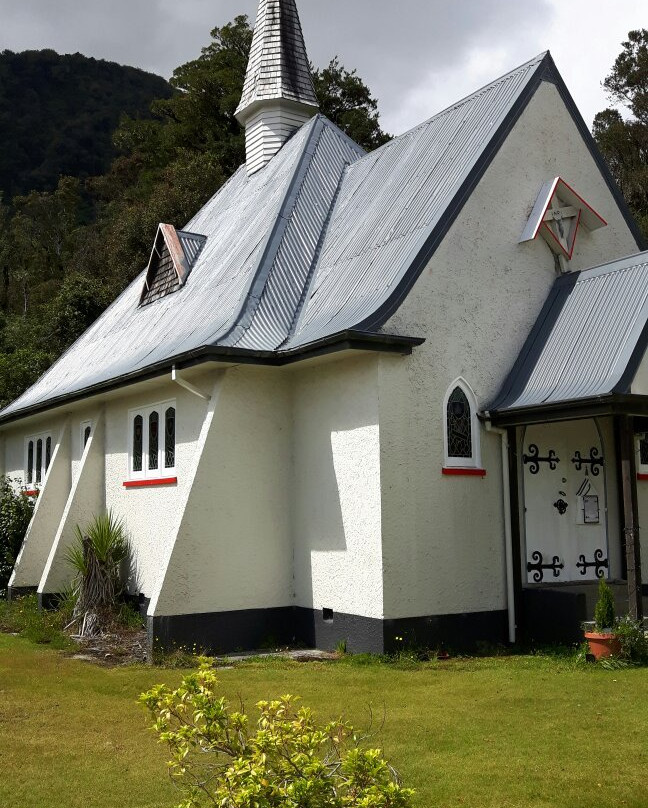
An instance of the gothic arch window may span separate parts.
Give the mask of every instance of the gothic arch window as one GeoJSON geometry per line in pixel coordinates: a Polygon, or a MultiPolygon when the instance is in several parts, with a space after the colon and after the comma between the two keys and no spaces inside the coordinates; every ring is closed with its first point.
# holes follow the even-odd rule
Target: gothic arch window
{"type": "Polygon", "coordinates": [[[458,379],[449,386],[443,403],[444,447],[445,452],[444,467],[449,469],[456,468],[478,469],[481,465],[479,423],[477,416],[477,403],[473,392],[468,384],[462,379],[458,379]]]}

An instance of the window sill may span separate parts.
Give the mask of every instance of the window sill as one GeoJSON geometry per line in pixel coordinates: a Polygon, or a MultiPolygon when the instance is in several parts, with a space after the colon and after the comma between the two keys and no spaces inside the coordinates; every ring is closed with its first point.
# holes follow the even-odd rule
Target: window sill
{"type": "Polygon", "coordinates": [[[487,473],[485,469],[473,468],[451,467],[442,467],[442,474],[445,476],[460,476],[485,477],[487,473]]]}
{"type": "Polygon", "coordinates": [[[644,473],[637,473],[637,480],[640,481],[648,481],[648,474],[644,473]]]}
{"type": "Polygon", "coordinates": [[[133,488],[156,487],[176,485],[178,481],[178,477],[169,477],[167,478],[148,479],[132,480],[123,482],[123,487],[129,489],[133,488]]]}
{"type": "Polygon", "coordinates": [[[39,495],[40,491],[39,489],[25,489],[27,490],[22,490],[22,494],[25,496],[30,497],[36,497],[39,495]]]}

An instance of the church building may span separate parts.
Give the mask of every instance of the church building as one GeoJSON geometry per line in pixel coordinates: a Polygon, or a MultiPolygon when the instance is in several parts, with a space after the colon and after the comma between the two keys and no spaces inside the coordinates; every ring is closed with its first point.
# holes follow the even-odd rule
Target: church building
{"type": "Polygon", "coordinates": [[[35,590],[45,606],[70,583],[72,572],[64,557],[79,525],[108,510],[125,520],[132,548],[128,591],[140,601],[153,647],[197,646],[213,653],[292,643],[331,649],[344,640],[350,651],[390,652],[405,644],[456,649],[519,641],[579,641],[581,621],[592,618],[598,578],[612,581],[620,610],[641,617],[648,567],[648,260],[639,231],[549,53],[539,55],[368,155],[318,109],[295,0],[261,0],[238,119],[245,129],[247,160],[189,223],[159,223],[147,268],[32,387],[0,413],[0,472],[20,480],[26,496],[36,496],[36,510],[9,584],[12,595],[35,590]]]}

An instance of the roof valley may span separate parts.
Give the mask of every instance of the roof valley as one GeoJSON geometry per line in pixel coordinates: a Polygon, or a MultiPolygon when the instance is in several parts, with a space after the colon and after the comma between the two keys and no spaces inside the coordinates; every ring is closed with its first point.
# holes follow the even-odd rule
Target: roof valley
{"type": "Polygon", "coordinates": [[[245,327],[236,330],[225,343],[236,347],[268,349],[270,343],[275,351],[289,339],[307,297],[317,260],[335,204],[341,190],[344,174],[349,165],[365,153],[324,116],[319,116],[304,151],[308,157],[297,172],[288,194],[286,207],[282,212],[286,219],[276,250],[259,274],[264,280],[262,292],[244,316],[245,327]]]}

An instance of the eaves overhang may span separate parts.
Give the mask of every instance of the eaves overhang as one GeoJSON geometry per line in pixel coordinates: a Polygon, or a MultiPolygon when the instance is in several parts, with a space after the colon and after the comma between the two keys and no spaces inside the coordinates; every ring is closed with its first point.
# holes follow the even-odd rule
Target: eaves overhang
{"type": "Polygon", "coordinates": [[[648,396],[642,395],[612,393],[606,395],[540,404],[497,411],[485,411],[480,414],[481,419],[499,427],[525,426],[586,418],[622,415],[648,416],[648,396]]]}
{"type": "Polygon", "coordinates": [[[174,368],[181,369],[193,367],[207,363],[216,363],[238,365],[244,364],[280,368],[331,354],[350,351],[384,353],[409,356],[412,350],[425,342],[424,338],[348,330],[331,335],[296,348],[283,351],[260,351],[227,346],[209,345],[168,358],[163,361],[88,387],[46,400],[0,417],[1,426],[106,392],[163,376],[174,368]]]}

